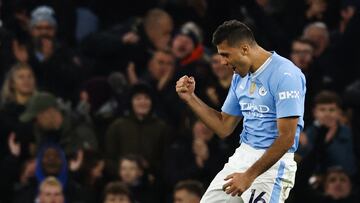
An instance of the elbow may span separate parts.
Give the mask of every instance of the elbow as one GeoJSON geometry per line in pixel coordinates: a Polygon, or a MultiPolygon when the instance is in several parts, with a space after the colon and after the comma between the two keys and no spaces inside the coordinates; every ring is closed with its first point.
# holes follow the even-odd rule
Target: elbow
{"type": "Polygon", "coordinates": [[[295,141],[295,136],[286,136],[286,139],[284,141],[284,147],[287,151],[288,150],[294,145],[295,141]]]}
{"type": "Polygon", "coordinates": [[[222,129],[217,132],[215,133],[222,139],[223,139],[230,135],[232,132],[231,130],[223,129],[222,129]]]}

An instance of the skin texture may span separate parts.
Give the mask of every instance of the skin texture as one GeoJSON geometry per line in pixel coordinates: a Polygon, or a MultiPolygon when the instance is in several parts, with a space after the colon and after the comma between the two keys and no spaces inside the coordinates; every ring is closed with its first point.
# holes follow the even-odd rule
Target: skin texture
{"type": "Polygon", "coordinates": [[[132,99],[132,107],[136,116],[137,117],[141,120],[147,115],[148,115],[151,109],[152,104],[151,100],[148,95],[141,93],[137,93],[139,94],[134,95],[132,99]]]}
{"type": "Polygon", "coordinates": [[[135,183],[143,174],[143,172],[138,166],[136,162],[128,160],[123,160],[122,162],[121,160],[120,167],[119,176],[120,176],[122,181],[127,184],[131,185],[135,183]]]}
{"type": "Polygon", "coordinates": [[[290,57],[292,62],[301,69],[303,70],[307,70],[313,59],[314,50],[313,49],[309,44],[298,42],[295,41],[292,45],[292,49],[290,57]]]}
{"type": "Polygon", "coordinates": [[[340,172],[332,172],[326,177],[325,184],[325,194],[332,197],[334,199],[340,199],[348,197],[350,195],[351,191],[352,188],[351,183],[349,176],[344,173],[340,172]]]}
{"type": "Polygon", "coordinates": [[[39,199],[39,203],[64,203],[64,196],[62,192],[62,188],[58,186],[51,185],[47,185],[40,190],[39,199]]]}

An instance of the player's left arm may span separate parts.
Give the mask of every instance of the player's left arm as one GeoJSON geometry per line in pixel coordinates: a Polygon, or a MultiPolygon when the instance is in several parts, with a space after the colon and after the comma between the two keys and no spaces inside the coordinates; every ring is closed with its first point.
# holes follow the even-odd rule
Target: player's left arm
{"type": "Polygon", "coordinates": [[[278,136],[270,147],[246,172],[242,173],[235,173],[228,175],[225,179],[226,181],[229,180],[223,187],[223,189],[227,194],[231,194],[233,196],[240,195],[247,190],[255,179],[274,165],[293,145],[297,127],[298,117],[285,117],[277,119],[278,132],[278,136]]]}
{"type": "Polygon", "coordinates": [[[296,131],[300,122],[299,121],[299,117],[303,115],[304,109],[304,99],[306,90],[305,79],[301,74],[294,72],[284,72],[281,77],[278,83],[272,83],[276,87],[274,95],[276,106],[278,136],[275,140],[273,144],[267,150],[260,159],[253,164],[246,172],[251,178],[255,178],[260,175],[267,170],[277,162],[294,144],[296,131]]]}
{"type": "Polygon", "coordinates": [[[257,177],[266,171],[270,168],[290,149],[294,143],[295,137],[298,121],[299,117],[286,117],[277,119],[278,135],[274,142],[266,152],[245,172],[253,180],[257,177]]]}

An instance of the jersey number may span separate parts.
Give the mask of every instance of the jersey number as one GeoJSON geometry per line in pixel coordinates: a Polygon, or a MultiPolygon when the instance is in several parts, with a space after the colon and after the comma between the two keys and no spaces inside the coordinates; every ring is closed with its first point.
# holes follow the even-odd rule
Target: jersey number
{"type": "Polygon", "coordinates": [[[249,202],[250,203],[266,203],[265,199],[261,198],[265,195],[265,192],[261,192],[255,199],[255,191],[257,190],[253,189],[251,191],[251,196],[249,202]]]}

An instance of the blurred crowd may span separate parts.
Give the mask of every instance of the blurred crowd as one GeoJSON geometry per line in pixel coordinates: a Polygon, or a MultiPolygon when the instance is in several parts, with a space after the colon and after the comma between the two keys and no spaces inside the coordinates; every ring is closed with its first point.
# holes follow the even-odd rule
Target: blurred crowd
{"type": "Polygon", "coordinates": [[[0,80],[1,84],[0,109],[0,203],[197,203],[210,182],[239,145],[239,134],[243,128],[240,124],[227,139],[220,139],[199,120],[178,97],[175,91],[175,82],[183,75],[195,76],[196,82],[196,92],[203,101],[219,111],[232,81],[232,70],[220,63],[221,58],[211,43],[212,31],[225,20],[238,19],[252,28],[258,43],[269,51],[273,50],[289,59],[301,69],[307,80],[307,92],[305,106],[305,128],[300,138],[299,147],[295,157],[298,164],[296,183],[287,202],[291,203],[316,202],[359,203],[360,123],[360,2],[356,0],[301,0],[297,1],[275,0],[126,0],[119,1],[94,0],[0,0],[0,80]]]}

